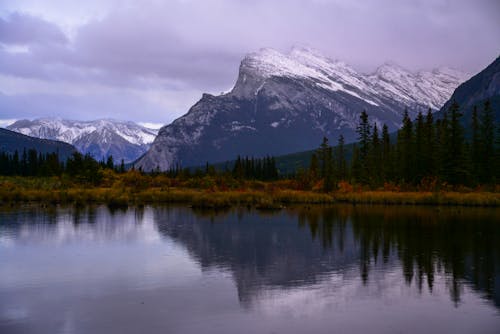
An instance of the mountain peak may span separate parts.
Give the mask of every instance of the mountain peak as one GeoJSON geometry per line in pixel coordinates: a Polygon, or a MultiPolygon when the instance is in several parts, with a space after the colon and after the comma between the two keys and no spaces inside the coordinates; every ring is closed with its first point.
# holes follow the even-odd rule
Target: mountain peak
{"type": "Polygon", "coordinates": [[[282,154],[311,149],[324,135],[335,141],[341,133],[347,141],[356,139],[356,128],[361,110],[367,110],[371,120],[380,126],[385,123],[393,131],[401,125],[403,111],[407,108],[413,118],[420,111],[425,111],[430,107],[436,109],[450,97],[460,80],[440,74],[419,75],[392,63],[382,65],[375,74],[366,75],[358,72],[345,63],[324,56],[316,50],[305,47],[294,47],[287,54],[271,48],[264,48],[245,56],[240,65],[239,75],[235,85],[229,93],[218,96],[205,95],[183,116],[162,128],[149,151],[136,162],[136,166],[148,170],[158,168],[165,170],[178,163],[184,166],[193,166],[231,159],[239,154],[253,156],[282,154]]]}

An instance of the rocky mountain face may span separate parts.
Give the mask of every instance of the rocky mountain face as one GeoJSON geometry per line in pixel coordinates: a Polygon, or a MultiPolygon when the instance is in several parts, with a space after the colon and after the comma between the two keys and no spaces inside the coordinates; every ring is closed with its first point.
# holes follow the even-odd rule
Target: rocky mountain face
{"type": "Polygon", "coordinates": [[[316,148],[324,135],[334,143],[342,133],[347,142],[356,140],[355,131],[361,111],[366,110],[371,120],[381,126],[385,122],[392,131],[399,127],[405,107],[413,117],[419,111],[425,111],[429,108],[436,110],[450,97],[453,91],[467,77],[462,73],[449,69],[438,69],[413,73],[393,64],[385,64],[371,74],[361,74],[343,62],[331,60],[309,49],[295,48],[287,55],[271,49],[264,49],[246,56],[241,63],[236,84],[229,93],[218,96],[206,94],[183,116],[161,129],[149,151],[135,162],[135,166],[144,170],[159,168],[165,170],[176,164],[192,166],[232,159],[239,154],[252,156],[277,155],[316,148]]]}
{"type": "Polygon", "coordinates": [[[67,143],[59,141],[35,138],[12,131],[6,129],[0,128],[0,152],[5,152],[12,155],[16,150],[20,156],[24,150],[34,149],[43,154],[58,152],[60,160],[64,161],[76,151],[75,147],[67,143]]]}
{"type": "Polygon", "coordinates": [[[452,102],[456,101],[459,105],[464,115],[463,119],[465,123],[469,123],[471,119],[473,106],[477,106],[481,110],[486,100],[489,100],[495,113],[495,120],[500,123],[500,55],[496,60],[483,70],[459,86],[454,92],[450,99],[446,102],[441,110],[441,113],[447,110],[452,102]]]}
{"type": "Polygon", "coordinates": [[[146,152],[156,136],[158,131],[144,127],[132,122],[124,122],[113,120],[79,121],[75,121],[52,118],[44,118],[46,119],[26,120],[19,120],[6,128],[29,136],[47,139],[58,140],[73,144],[81,153],[89,153],[95,158],[99,160],[104,159],[112,155],[117,164],[122,158],[125,162],[130,162],[136,159],[146,152]]]}

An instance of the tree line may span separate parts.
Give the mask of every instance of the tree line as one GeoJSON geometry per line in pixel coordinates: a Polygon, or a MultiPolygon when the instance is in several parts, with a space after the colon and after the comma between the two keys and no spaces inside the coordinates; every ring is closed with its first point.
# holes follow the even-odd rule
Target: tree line
{"type": "MultiPolygon", "coordinates": [[[[376,189],[387,185],[415,187],[433,189],[442,185],[458,186],[497,185],[500,179],[500,126],[496,124],[491,104],[488,100],[480,108],[474,107],[467,134],[462,121],[463,115],[458,104],[454,102],[437,120],[430,109],[426,115],[420,112],[414,121],[405,110],[401,128],[394,134],[390,134],[387,125],[371,124],[367,113],[362,111],[356,130],[359,140],[354,144],[346,145],[344,137],[340,135],[337,144],[332,148],[326,136],[317,150],[312,154],[309,165],[306,169],[300,169],[293,175],[280,175],[275,158],[270,156],[259,158],[237,156],[235,161],[217,170],[216,166],[207,163],[205,168],[182,168],[179,164],[162,173],[159,168],[148,174],[155,175],[163,175],[174,179],[185,180],[208,176],[214,176],[236,180],[250,180],[271,181],[281,179],[287,179],[295,183],[298,189],[311,189],[320,187],[327,192],[335,190],[344,182],[355,185],[360,185],[376,189]]],[[[124,162],[116,165],[112,156],[103,161],[97,161],[90,155],[76,152],[65,161],[61,161],[58,152],[43,154],[32,149],[10,154],[0,151],[0,175],[37,176],[59,176],[66,175],[79,182],[99,184],[105,170],[111,170],[117,173],[124,173],[126,169],[124,162]]]]}
{"type": "MultiPolygon", "coordinates": [[[[277,167],[275,157],[271,156],[267,156],[263,158],[245,157],[238,155],[235,161],[231,164],[227,163],[222,170],[217,170],[216,166],[212,165],[207,162],[204,169],[198,168],[194,169],[186,168],[182,168],[178,163],[165,172],[166,176],[173,178],[182,177],[180,178],[201,177],[207,175],[214,176],[219,174],[232,177],[238,180],[251,180],[270,181],[279,179],[280,177],[279,171],[277,167]]],[[[162,174],[159,167],[157,167],[153,174],[162,174]]]]}
{"type": "Polygon", "coordinates": [[[12,154],[5,152],[0,152],[0,175],[13,176],[29,176],[36,177],[59,176],[65,174],[75,179],[84,183],[92,183],[97,184],[102,178],[102,170],[109,169],[119,172],[125,172],[125,167],[123,159],[119,165],[115,165],[112,155],[107,160],[97,161],[89,154],[84,155],[78,152],[74,152],[65,162],[61,160],[58,152],[48,153],[43,154],[34,149],[24,150],[20,155],[17,150],[12,154]]]}
{"type": "Polygon", "coordinates": [[[348,163],[346,157],[346,150],[343,136],[339,137],[338,143],[334,149],[328,144],[328,139],[324,138],[318,150],[312,155],[309,168],[299,173],[298,177],[304,184],[321,180],[325,191],[334,190],[340,181],[370,186],[374,188],[380,187],[387,183],[415,186],[435,186],[440,184],[473,186],[497,184],[500,179],[500,127],[495,123],[493,109],[487,100],[479,111],[477,107],[473,108],[470,130],[467,136],[462,121],[463,116],[457,103],[452,103],[440,118],[436,119],[430,109],[425,116],[421,111],[415,120],[411,120],[407,111],[405,111],[401,127],[396,136],[391,136],[385,123],[381,128],[376,124],[370,124],[368,114],[363,110],[357,127],[358,141],[352,149],[352,157],[348,163]]]}

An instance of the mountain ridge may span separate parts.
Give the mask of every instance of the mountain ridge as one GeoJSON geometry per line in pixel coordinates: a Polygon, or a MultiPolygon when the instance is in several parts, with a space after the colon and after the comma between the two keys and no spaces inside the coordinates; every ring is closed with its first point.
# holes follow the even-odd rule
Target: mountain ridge
{"type": "Polygon", "coordinates": [[[17,132],[2,128],[0,128],[0,152],[4,152],[10,154],[14,154],[16,150],[21,155],[25,149],[26,150],[35,149],[38,153],[45,154],[58,152],[60,161],[64,161],[76,151],[75,147],[65,142],[46,139],[41,139],[25,135],[17,132]]]}
{"type": "Polygon", "coordinates": [[[78,121],[59,118],[40,118],[33,120],[19,120],[8,126],[7,129],[11,130],[34,137],[46,139],[58,140],[73,144],[77,149],[83,153],[89,153],[96,159],[105,159],[111,155],[118,163],[122,158],[126,162],[131,162],[146,152],[156,135],[156,131],[142,126],[130,121],[120,121],[112,119],[101,119],[90,121],[78,121]]]}
{"type": "Polygon", "coordinates": [[[148,151],[133,164],[146,171],[158,168],[165,170],[177,164],[185,167],[233,159],[238,154],[251,156],[276,155],[291,153],[315,148],[323,136],[327,136],[334,143],[341,133],[348,142],[356,139],[355,131],[361,111],[366,110],[372,120],[380,126],[386,122],[391,131],[399,128],[404,110],[408,109],[411,116],[434,107],[436,111],[451,95],[453,91],[467,76],[452,70],[421,71],[414,74],[400,67],[396,69],[388,65],[369,75],[359,73],[345,63],[331,60],[305,48],[293,48],[288,55],[272,49],[264,49],[247,55],[241,62],[236,83],[230,92],[217,96],[206,94],[184,115],[160,129],[158,135],[148,151]]]}

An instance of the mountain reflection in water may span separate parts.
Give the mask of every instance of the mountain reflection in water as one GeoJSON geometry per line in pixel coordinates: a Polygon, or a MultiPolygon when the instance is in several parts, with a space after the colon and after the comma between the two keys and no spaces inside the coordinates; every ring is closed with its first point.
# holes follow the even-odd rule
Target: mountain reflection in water
{"type": "MultiPolygon", "coordinates": [[[[291,332],[301,332],[305,328],[327,332],[327,325],[350,326],[360,313],[376,322],[380,310],[401,318],[395,330],[407,329],[405,322],[412,321],[415,333],[427,329],[413,312],[434,312],[428,307],[434,308],[447,324],[444,328],[432,323],[434,329],[449,330],[454,323],[461,332],[470,331],[461,322],[476,326],[474,319],[492,333],[500,321],[500,221],[497,209],[362,206],[338,205],[323,207],[294,207],[279,211],[258,211],[239,208],[222,211],[197,211],[183,206],[134,208],[114,210],[101,206],[54,208],[26,207],[0,209],[0,301],[0,332],[32,332],[34,327],[57,332],[68,325],[68,320],[51,319],[46,313],[61,312],[60,308],[89,317],[71,318],[70,323],[78,329],[93,331],[104,324],[113,329],[107,332],[131,332],[148,327],[150,332],[196,332],[203,329],[202,323],[215,321],[214,314],[231,317],[219,331],[225,333],[244,326],[248,332],[277,328],[291,332]],[[104,318],[112,310],[115,317],[121,317],[121,323],[104,318]],[[136,299],[144,300],[140,309],[131,306],[136,299]],[[237,296],[238,312],[232,305],[232,296],[237,296]],[[304,320],[286,325],[290,317],[304,320]],[[304,319],[320,317],[313,325],[304,319]],[[132,321],[133,315],[148,320],[132,321]],[[205,320],[191,323],[197,317],[205,320]],[[337,317],[329,316],[333,309],[337,317]],[[464,310],[458,315],[454,310],[464,310]]],[[[360,329],[370,329],[374,332],[385,332],[386,327],[370,324],[368,320],[360,329]]]]}
{"type": "Polygon", "coordinates": [[[384,267],[400,266],[407,285],[416,284],[420,292],[425,288],[432,293],[436,273],[445,273],[451,300],[459,304],[463,284],[469,284],[500,308],[500,222],[496,210],[444,208],[344,206],[318,208],[297,208],[284,211],[263,213],[241,209],[224,212],[199,212],[186,216],[184,210],[159,208],[154,211],[160,233],[182,243],[203,268],[216,267],[226,268],[231,271],[237,284],[240,299],[244,304],[263,287],[291,287],[315,283],[331,273],[339,273],[360,276],[365,285],[370,279],[370,273],[384,267]]]}

